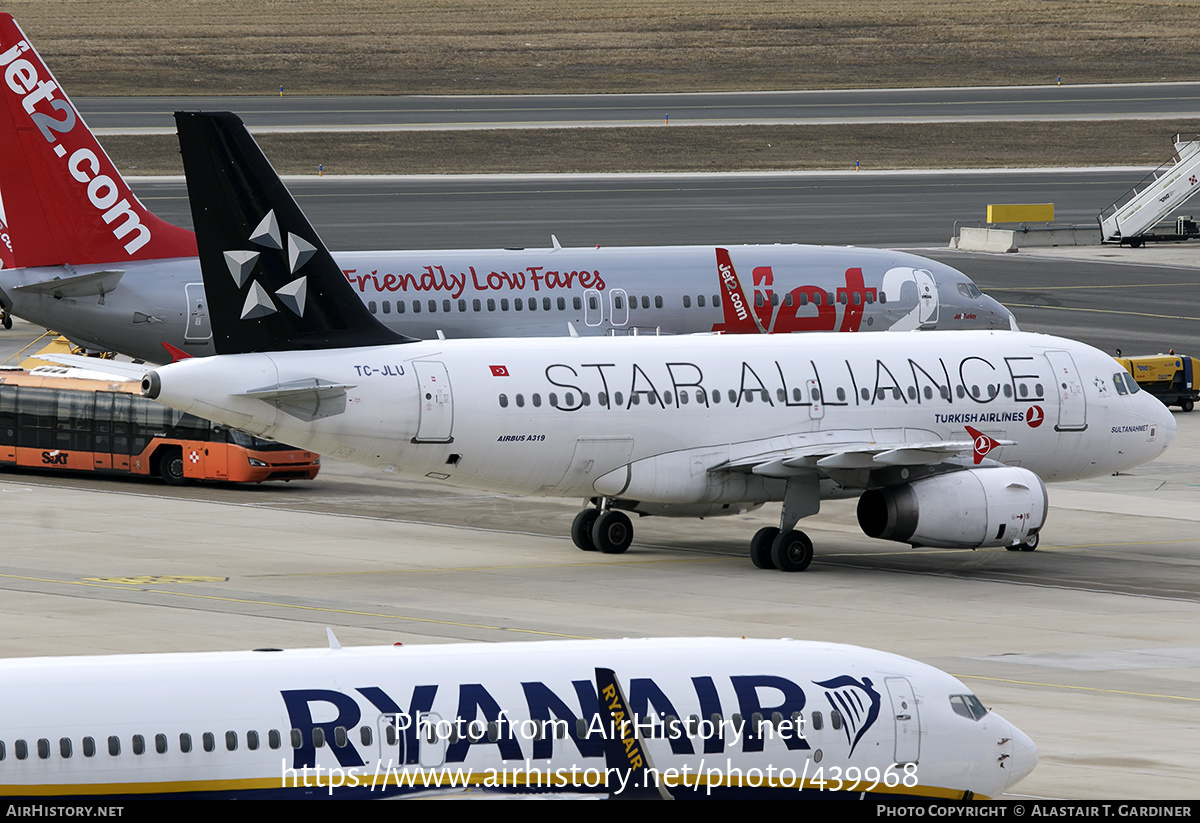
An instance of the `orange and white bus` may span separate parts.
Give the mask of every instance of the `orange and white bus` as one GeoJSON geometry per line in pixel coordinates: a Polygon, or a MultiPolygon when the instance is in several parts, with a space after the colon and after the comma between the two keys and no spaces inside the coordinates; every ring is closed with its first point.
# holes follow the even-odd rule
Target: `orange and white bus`
{"type": "Polygon", "coordinates": [[[0,465],[155,476],[174,486],[193,480],[221,481],[243,483],[270,480],[312,479],[319,473],[320,461],[318,454],[249,435],[166,407],[141,396],[139,381],[115,380],[93,372],[50,366],[28,370],[0,366],[0,465]]]}

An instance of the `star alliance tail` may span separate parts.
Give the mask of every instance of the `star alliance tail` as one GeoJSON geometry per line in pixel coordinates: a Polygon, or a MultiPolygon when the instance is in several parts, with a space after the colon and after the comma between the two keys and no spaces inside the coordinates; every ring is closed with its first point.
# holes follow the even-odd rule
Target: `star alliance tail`
{"type": "Polygon", "coordinates": [[[217,354],[341,348],[393,344],[413,341],[386,328],[367,310],[238,116],[228,113],[179,112],[175,114],[217,354]]]}

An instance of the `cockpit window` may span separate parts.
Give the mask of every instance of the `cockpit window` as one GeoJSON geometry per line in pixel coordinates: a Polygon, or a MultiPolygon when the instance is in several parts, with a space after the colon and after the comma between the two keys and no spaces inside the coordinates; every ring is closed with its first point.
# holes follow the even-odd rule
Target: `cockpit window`
{"type": "Polygon", "coordinates": [[[961,282],[956,285],[959,293],[968,298],[973,299],[978,299],[983,294],[974,283],[966,282],[967,283],[961,282]]]}
{"type": "Polygon", "coordinates": [[[1113,381],[1119,395],[1134,394],[1141,390],[1131,374],[1123,370],[1113,374],[1113,381]]]}
{"type": "Polygon", "coordinates": [[[958,715],[977,721],[986,715],[988,711],[977,697],[972,694],[963,694],[959,695],[951,695],[949,698],[952,709],[958,715]]]}

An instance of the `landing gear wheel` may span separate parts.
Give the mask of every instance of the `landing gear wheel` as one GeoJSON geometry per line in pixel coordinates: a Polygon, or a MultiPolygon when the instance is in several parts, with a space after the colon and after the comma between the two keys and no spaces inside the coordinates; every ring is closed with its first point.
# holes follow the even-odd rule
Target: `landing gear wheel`
{"type": "Polygon", "coordinates": [[[779,533],[780,529],[772,527],[764,527],[756,532],[750,543],[750,556],[756,568],[763,569],[776,569],[771,557],[772,546],[779,533]]]}
{"type": "Polygon", "coordinates": [[[159,470],[161,478],[167,485],[180,486],[186,484],[183,459],[180,450],[163,455],[160,461],[159,470]]]}
{"type": "MultiPolygon", "coordinates": [[[[1194,406],[1194,401],[1191,399],[1183,399],[1180,404],[1181,409],[1184,413],[1193,411],[1194,406]]],[[[6,324],[6,328],[8,327],[6,324]]]]}
{"type": "Polygon", "coordinates": [[[596,551],[596,546],[593,541],[591,534],[593,526],[600,513],[597,509],[591,508],[582,509],[576,516],[571,526],[571,536],[574,543],[578,548],[584,551],[596,551]]]}
{"type": "Polygon", "coordinates": [[[10,314],[4,311],[2,321],[3,327],[7,330],[12,328],[13,322],[12,318],[10,314]]]}
{"type": "Polygon", "coordinates": [[[1040,540],[1039,535],[1035,534],[1026,541],[1018,544],[1006,547],[1007,551],[1013,551],[1032,552],[1038,547],[1040,540]]]}
{"type": "Polygon", "coordinates": [[[812,561],[814,552],[811,541],[803,531],[792,530],[778,535],[772,544],[771,558],[776,568],[788,572],[796,572],[803,571],[808,568],[812,561]]]}
{"type": "Polygon", "coordinates": [[[633,536],[632,524],[628,516],[620,511],[611,509],[599,514],[593,525],[591,533],[592,542],[598,550],[604,553],[617,554],[625,552],[631,544],[633,536]]]}

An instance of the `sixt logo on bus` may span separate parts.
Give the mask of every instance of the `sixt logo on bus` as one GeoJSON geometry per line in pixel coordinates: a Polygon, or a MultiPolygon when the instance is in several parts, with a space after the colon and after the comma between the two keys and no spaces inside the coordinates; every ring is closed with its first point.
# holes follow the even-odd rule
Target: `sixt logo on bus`
{"type": "Polygon", "coordinates": [[[131,256],[151,240],[151,233],[111,175],[101,173],[101,159],[95,152],[84,146],[68,154],[69,149],[60,142],[58,135],[70,135],[79,121],[77,113],[65,97],[55,97],[56,92],[61,93],[53,79],[43,79],[38,69],[49,75],[45,67],[21,56],[33,50],[24,39],[0,53],[0,65],[7,90],[20,98],[22,107],[60,160],[64,158],[71,178],[86,186],[87,199],[106,224],[112,227],[112,234],[118,241],[133,234],[123,248],[131,256]]]}
{"type": "Polygon", "coordinates": [[[42,463],[46,465],[57,465],[66,466],[68,463],[68,454],[56,450],[54,451],[42,451],[42,463]]]}

